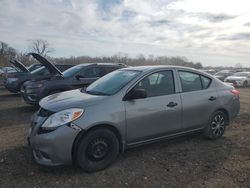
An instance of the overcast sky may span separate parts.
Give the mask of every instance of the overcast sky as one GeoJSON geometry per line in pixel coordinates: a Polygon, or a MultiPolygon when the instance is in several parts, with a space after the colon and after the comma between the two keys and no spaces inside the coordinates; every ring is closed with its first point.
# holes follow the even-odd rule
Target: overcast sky
{"type": "Polygon", "coordinates": [[[3,41],[23,52],[27,52],[28,48],[29,40],[36,39],[46,39],[56,50],[52,55],[57,57],[60,56],[66,57],[83,55],[98,56],[112,55],[118,52],[123,52],[128,53],[131,57],[142,52],[146,56],[150,54],[158,55],[177,56],[186,56],[190,61],[201,62],[205,65],[233,65],[240,63],[245,66],[250,66],[250,0],[244,0],[139,0],[0,0],[0,41],[3,41]]]}

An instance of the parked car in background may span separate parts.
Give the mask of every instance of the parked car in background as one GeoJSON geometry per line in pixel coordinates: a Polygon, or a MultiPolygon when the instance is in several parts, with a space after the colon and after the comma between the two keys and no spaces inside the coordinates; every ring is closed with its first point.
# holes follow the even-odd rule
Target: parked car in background
{"type": "Polygon", "coordinates": [[[36,79],[45,79],[57,74],[62,74],[60,70],[64,71],[65,70],[73,66],[74,65],[54,65],[47,60],[43,57],[38,54],[34,53],[30,53],[29,55],[33,56],[39,63],[43,65],[43,66],[33,71],[31,71],[20,62],[16,61],[11,61],[14,67],[15,66],[18,71],[14,73],[10,73],[5,76],[4,75],[3,81],[5,88],[9,90],[11,92],[19,92],[24,82],[29,80],[36,79]]]}
{"type": "Polygon", "coordinates": [[[60,92],[74,89],[78,88],[82,88],[87,86],[101,77],[115,70],[126,67],[124,64],[104,63],[95,63],[91,64],[82,64],[72,67],[61,74],[56,75],[46,79],[37,80],[33,80],[25,82],[22,87],[21,92],[25,102],[29,104],[37,105],[40,99],[49,95],[60,92]]]}
{"type": "Polygon", "coordinates": [[[221,71],[220,71],[215,74],[214,73],[214,77],[222,81],[224,81],[226,77],[230,76],[236,72],[232,70],[223,70],[221,71]]]}
{"type": "Polygon", "coordinates": [[[26,72],[31,72],[43,66],[39,63],[35,63],[29,66],[30,67],[25,67],[20,61],[16,60],[10,60],[9,63],[13,66],[11,67],[5,67],[9,69],[8,70],[3,72],[2,76],[6,78],[9,75],[13,73],[14,76],[14,74],[16,75],[26,72]]]}
{"type": "Polygon", "coordinates": [[[235,86],[240,86],[245,87],[250,86],[250,72],[238,72],[232,75],[233,76],[226,77],[224,81],[228,83],[232,83],[235,86]]]}
{"type": "Polygon", "coordinates": [[[72,90],[51,95],[42,99],[39,103],[41,107],[39,111],[34,114],[28,136],[28,141],[32,150],[36,162],[43,165],[56,165],[77,163],[83,170],[90,172],[97,171],[105,168],[111,164],[116,158],[119,153],[129,148],[143,144],[192,133],[197,132],[202,132],[208,139],[218,139],[223,135],[227,125],[229,125],[231,120],[236,117],[240,109],[239,96],[239,92],[232,86],[227,85],[219,81],[210,75],[193,69],[183,67],[171,66],[143,66],[126,68],[114,71],[104,76],[93,83],[85,90],[72,90]]]}
{"type": "Polygon", "coordinates": [[[212,69],[204,69],[199,71],[202,71],[209,74],[214,75],[216,72],[216,70],[212,69]]]}
{"type": "Polygon", "coordinates": [[[15,68],[11,67],[4,67],[0,69],[0,76],[4,76],[5,74],[17,72],[15,68]]]}

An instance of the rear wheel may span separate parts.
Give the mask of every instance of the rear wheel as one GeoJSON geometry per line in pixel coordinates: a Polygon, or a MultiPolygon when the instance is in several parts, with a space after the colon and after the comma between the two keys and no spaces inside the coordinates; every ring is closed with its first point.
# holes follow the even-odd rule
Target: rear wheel
{"type": "Polygon", "coordinates": [[[212,139],[217,139],[221,137],[224,133],[227,123],[228,125],[228,120],[227,116],[224,112],[220,111],[214,112],[210,119],[207,126],[204,131],[204,134],[207,138],[212,139]]]}
{"type": "Polygon", "coordinates": [[[119,152],[119,142],[116,136],[113,132],[108,129],[104,128],[102,128],[91,131],[85,135],[78,145],[76,155],[77,164],[85,171],[88,172],[92,172],[101,170],[109,166],[116,158],[119,152]]]}

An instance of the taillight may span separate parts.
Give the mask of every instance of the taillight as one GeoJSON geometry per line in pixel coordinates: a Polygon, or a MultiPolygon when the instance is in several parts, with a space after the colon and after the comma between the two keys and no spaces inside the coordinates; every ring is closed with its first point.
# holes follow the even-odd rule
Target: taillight
{"type": "Polygon", "coordinates": [[[239,96],[240,92],[238,90],[234,89],[232,89],[231,92],[233,94],[239,96]]]}

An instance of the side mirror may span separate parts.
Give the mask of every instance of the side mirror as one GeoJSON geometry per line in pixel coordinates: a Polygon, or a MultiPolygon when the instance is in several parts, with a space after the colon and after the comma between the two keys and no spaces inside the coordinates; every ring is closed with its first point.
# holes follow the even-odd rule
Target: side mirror
{"type": "Polygon", "coordinates": [[[80,78],[85,78],[81,75],[77,75],[74,77],[78,80],[82,79],[80,78]]]}
{"type": "Polygon", "coordinates": [[[146,89],[133,89],[128,93],[127,93],[123,99],[125,101],[129,100],[138,99],[147,98],[147,94],[145,90],[146,89]]]}

